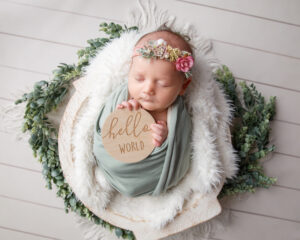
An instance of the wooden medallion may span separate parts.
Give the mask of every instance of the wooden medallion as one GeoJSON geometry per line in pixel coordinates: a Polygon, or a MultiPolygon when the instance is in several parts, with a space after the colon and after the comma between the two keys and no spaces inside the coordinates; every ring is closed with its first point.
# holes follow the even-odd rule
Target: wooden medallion
{"type": "Polygon", "coordinates": [[[153,150],[155,146],[152,142],[152,131],[150,125],[155,122],[154,118],[145,110],[141,108],[138,110],[134,110],[130,111],[127,107],[122,109],[117,109],[107,117],[102,128],[101,134],[104,147],[109,154],[114,158],[120,161],[128,163],[132,163],[137,162],[146,158],[153,150]]]}

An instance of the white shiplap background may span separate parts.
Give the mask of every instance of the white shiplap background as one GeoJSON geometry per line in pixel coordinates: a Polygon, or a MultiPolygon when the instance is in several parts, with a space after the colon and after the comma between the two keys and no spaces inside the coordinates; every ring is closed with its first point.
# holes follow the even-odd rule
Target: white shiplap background
{"type": "MultiPolygon", "coordinates": [[[[168,0],[157,2],[158,7],[169,11],[185,21],[193,22],[202,34],[213,41],[216,56],[232,70],[238,81],[245,80],[249,83],[253,82],[266,98],[277,95],[277,114],[272,126],[272,142],[277,146],[272,158],[263,163],[267,174],[278,178],[277,184],[269,189],[260,189],[254,194],[243,194],[239,200],[231,198],[223,201],[223,207],[232,209],[233,221],[227,231],[218,233],[211,239],[228,240],[279,240],[283,239],[300,240],[300,144],[298,139],[300,132],[300,0],[254,0],[250,1],[232,0],[168,0]]],[[[31,85],[37,81],[50,78],[51,72],[60,62],[71,63],[76,62],[76,51],[86,45],[86,40],[99,36],[98,30],[100,22],[111,21],[122,24],[127,19],[129,10],[138,5],[136,0],[85,0],[0,0],[0,105],[14,100],[11,93],[31,85]]],[[[76,226],[73,214],[64,214],[62,201],[56,197],[55,192],[47,190],[41,172],[41,165],[33,158],[30,147],[24,142],[16,142],[11,134],[0,132],[0,240],[82,239],[82,235],[76,226]]]]}

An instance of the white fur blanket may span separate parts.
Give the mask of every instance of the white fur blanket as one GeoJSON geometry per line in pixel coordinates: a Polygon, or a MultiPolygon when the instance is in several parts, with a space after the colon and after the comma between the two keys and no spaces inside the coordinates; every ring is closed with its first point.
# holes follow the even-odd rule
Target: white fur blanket
{"type": "Polygon", "coordinates": [[[185,200],[189,199],[191,192],[196,192],[200,194],[205,194],[214,190],[224,177],[231,178],[235,175],[238,169],[236,164],[237,158],[227,135],[227,129],[232,119],[231,108],[218,84],[213,78],[213,73],[220,65],[213,55],[211,42],[201,37],[195,28],[188,24],[183,25],[173,17],[164,12],[160,12],[152,5],[146,2],[146,4],[141,4],[141,10],[135,11],[126,26],[139,26],[139,32],[124,33],[121,37],[108,44],[92,61],[86,72],[86,86],[90,96],[88,101],[80,113],[80,117],[75,126],[72,145],[74,150],[76,176],[71,177],[76,182],[74,191],[80,199],[84,199],[88,205],[100,212],[109,205],[113,208],[117,206],[128,217],[147,219],[153,228],[159,229],[164,227],[168,222],[173,221],[175,216],[182,208],[185,200]],[[158,29],[164,23],[173,30],[189,36],[194,47],[195,63],[192,71],[193,79],[185,94],[189,112],[193,115],[193,120],[192,146],[194,151],[189,172],[176,188],[170,189],[167,193],[157,197],[144,196],[136,198],[130,198],[122,196],[111,187],[97,167],[92,152],[93,129],[98,112],[101,105],[116,86],[123,82],[129,71],[130,58],[134,44],[142,34],[158,29]]]}

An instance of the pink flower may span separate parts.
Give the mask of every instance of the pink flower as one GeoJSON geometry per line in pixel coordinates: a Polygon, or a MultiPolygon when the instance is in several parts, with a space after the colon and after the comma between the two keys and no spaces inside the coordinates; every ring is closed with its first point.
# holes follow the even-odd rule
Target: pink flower
{"type": "Polygon", "coordinates": [[[192,56],[188,56],[186,57],[181,57],[176,60],[176,68],[178,71],[187,72],[190,70],[193,65],[194,61],[193,57],[192,56]]]}

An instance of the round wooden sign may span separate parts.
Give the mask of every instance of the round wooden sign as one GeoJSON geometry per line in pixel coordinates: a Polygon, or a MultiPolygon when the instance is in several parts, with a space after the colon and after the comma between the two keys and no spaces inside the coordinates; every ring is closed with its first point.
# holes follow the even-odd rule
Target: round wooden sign
{"type": "Polygon", "coordinates": [[[137,162],[146,158],[153,150],[155,146],[152,142],[152,137],[150,125],[155,122],[154,118],[145,110],[141,108],[138,110],[133,110],[131,111],[126,108],[121,109],[116,110],[108,116],[103,125],[101,134],[104,147],[109,154],[114,158],[120,161],[128,163],[132,163],[137,162]]]}

